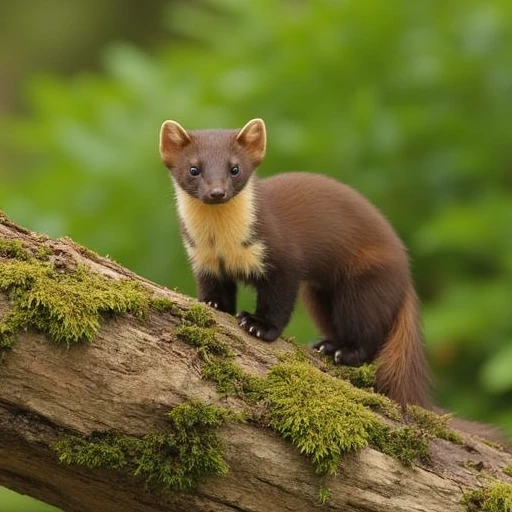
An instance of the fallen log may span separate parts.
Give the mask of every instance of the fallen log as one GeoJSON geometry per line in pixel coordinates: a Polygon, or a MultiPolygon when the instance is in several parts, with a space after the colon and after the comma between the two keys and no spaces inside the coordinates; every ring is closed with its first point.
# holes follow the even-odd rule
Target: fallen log
{"type": "Polygon", "coordinates": [[[447,429],[441,434],[420,418],[404,426],[394,406],[375,394],[357,389],[329,373],[325,363],[282,339],[270,345],[245,335],[230,316],[199,305],[191,299],[145,280],[107,258],[103,258],[66,239],[52,240],[24,229],[0,215],[0,484],[72,512],[116,511],[309,511],[313,510],[383,512],[417,511],[440,512],[460,511],[462,500],[471,511],[491,498],[508,510],[512,502],[512,455],[489,442],[447,429]],[[309,412],[309,397],[325,390],[317,412],[309,412]],[[324,446],[311,441],[315,436],[330,443],[324,446]],[[296,394],[303,402],[292,405],[296,394]]]}

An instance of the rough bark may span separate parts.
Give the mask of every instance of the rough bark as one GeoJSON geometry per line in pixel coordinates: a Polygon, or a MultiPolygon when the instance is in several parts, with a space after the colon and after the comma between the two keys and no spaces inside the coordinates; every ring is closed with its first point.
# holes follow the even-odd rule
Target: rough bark
{"type": "MultiPolygon", "coordinates": [[[[237,399],[220,397],[211,383],[201,378],[197,351],[176,339],[173,331],[179,319],[168,313],[154,314],[144,322],[127,316],[105,321],[94,341],[66,349],[51,343],[35,332],[24,332],[0,364],[0,485],[48,502],[71,512],[108,511],[112,512],[189,511],[310,511],[319,508],[318,493],[321,485],[330,488],[330,498],[324,510],[392,512],[409,511],[448,512],[461,510],[460,502],[462,489],[479,487],[485,476],[495,475],[507,481],[500,469],[512,463],[511,456],[467,436],[466,447],[439,440],[432,443],[432,462],[424,466],[405,467],[393,459],[369,448],[345,458],[337,477],[321,478],[315,474],[310,462],[291,445],[270,430],[246,423],[229,423],[221,430],[227,449],[228,476],[207,479],[194,494],[150,491],[142,480],[116,471],[61,465],[50,445],[62,434],[71,433],[86,435],[99,431],[111,431],[138,436],[164,429],[163,416],[174,406],[192,397],[238,410],[242,404],[237,399]],[[480,472],[465,465],[471,460],[480,472]]],[[[103,274],[137,280],[153,292],[187,307],[192,300],[146,281],[111,261],[88,253],[69,240],[53,241],[15,226],[4,218],[0,223],[0,238],[21,240],[26,247],[49,247],[61,265],[73,267],[80,262],[103,274]]],[[[236,362],[248,371],[262,376],[276,362],[280,351],[290,350],[290,345],[282,341],[266,344],[242,334],[233,319],[223,314],[215,314],[223,336],[229,341],[236,334],[238,341],[233,347],[237,354],[236,362]]],[[[10,306],[6,296],[0,294],[0,320],[10,306]]]]}

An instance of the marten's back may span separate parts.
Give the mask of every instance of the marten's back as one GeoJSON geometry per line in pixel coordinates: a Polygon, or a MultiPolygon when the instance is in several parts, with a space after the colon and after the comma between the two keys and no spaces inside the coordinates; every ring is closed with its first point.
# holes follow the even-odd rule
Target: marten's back
{"type": "Polygon", "coordinates": [[[385,217],[363,196],[348,186],[324,175],[304,172],[288,172],[258,181],[257,193],[258,201],[258,213],[263,237],[269,239],[271,249],[276,247],[283,257],[287,257],[305,272],[305,278],[314,278],[316,272],[323,276],[326,272],[347,271],[358,273],[372,267],[389,265],[393,268],[408,269],[407,257],[402,243],[385,217]]]}

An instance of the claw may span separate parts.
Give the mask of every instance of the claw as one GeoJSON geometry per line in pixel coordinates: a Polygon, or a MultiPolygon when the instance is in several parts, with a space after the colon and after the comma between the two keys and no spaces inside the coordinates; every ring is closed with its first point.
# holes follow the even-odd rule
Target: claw
{"type": "Polygon", "coordinates": [[[261,331],[259,330],[257,330],[256,335],[256,337],[260,338],[261,336],[261,331]]]}
{"type": "Polygon", "coordinates": [[[253,326],[252,325],[249,329],[249,333],[251,333],[251,334],[255,332],[256,328],[253,326]]]}
{"type": "Polygon", "coordinates": [[[341,350],[337,350],[334,355],[334,362],[337,364],[341,363],[342,357],[342,352],[341,350]]]}
{"type": "Polygon", "coordinates": [[[244,327],[246,324],[247,323],[247,319],[245,318],[243,318],[239,321],[239,325],[242,327],[244,327]]]}
{"type": "Polygon", "coordinates": [[[317,352],[321,354],[324,353],[325,349],[325,345],[320,345],[316,350],[317,352]]]}

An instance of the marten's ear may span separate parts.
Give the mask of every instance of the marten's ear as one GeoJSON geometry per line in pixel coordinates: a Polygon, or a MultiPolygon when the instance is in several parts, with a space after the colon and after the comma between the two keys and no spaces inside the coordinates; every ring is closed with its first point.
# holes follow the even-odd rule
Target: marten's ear
{"type": "Polygon", "coordinates": [[[244,126],[236,136],[236,141],[240,144],[256,165],[259,165],[262,161],[264,157],[266,148],[266,131],[264,121],[261,119],[253,119],[244,126]]]}
{"type": "Polygon", "coordinates": [[[190,136],[180,124],[171,120],[167,120],[162,125],[160,133],[160,153],[162,160],[167,167],[173,167],[179,154],[185,146],[191,142],[190,136]]]}

